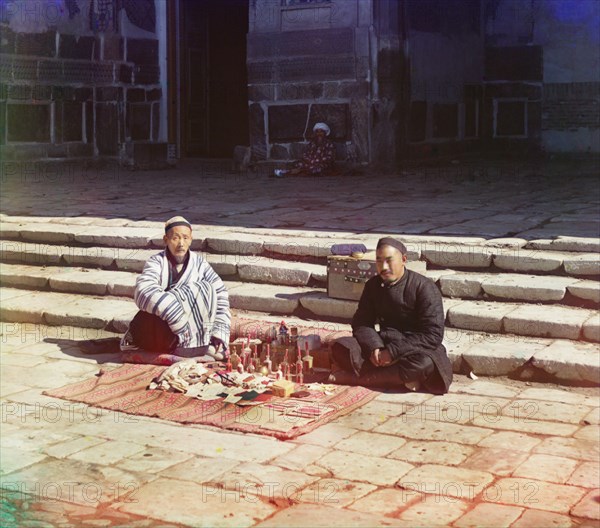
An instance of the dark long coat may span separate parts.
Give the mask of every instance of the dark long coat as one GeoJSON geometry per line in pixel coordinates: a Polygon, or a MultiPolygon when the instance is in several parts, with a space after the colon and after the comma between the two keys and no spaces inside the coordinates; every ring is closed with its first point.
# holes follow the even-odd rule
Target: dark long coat
{"type": "Polygon", "coordinates": [[[363,356],[378,348],[388,348],[393,360],[409,354],[423,353],[429,356],[435,364],[436,371],[424,384],[427,389],[434,393],[446,393],[452,380],[452,367],[442,342],[444,331],[444,314],[441,294],[434,282],[418,273],[405,269],[403,277],[396,283],[391,286],[386,285],[380,276],[372,277],[366,284],[357,309],[352,321],[353,334],[361,346],[363,356]],[[379,332],[374,328],[377,322],[380,327],[379,332]]]}

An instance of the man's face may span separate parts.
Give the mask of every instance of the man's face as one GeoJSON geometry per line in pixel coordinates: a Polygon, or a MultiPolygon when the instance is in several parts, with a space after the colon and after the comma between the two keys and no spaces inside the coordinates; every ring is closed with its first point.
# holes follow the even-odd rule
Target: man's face
{"type": "Polygon", "coordinates": [[[377,270],[380,276],[385,283],[392,283],[399,279],[403,276],[407,257],[400,252],[396,247],[385,245],[376,250],[376,262],[377,270]]]}
{"type": "Polygon", "coordinates": [[[319,128],[314,131],[314,136],[316,141],[319,142],[319,143],[323,141],[326,136],[326,134],[324,130],[319,128]]]}
{"type": "Polygon", "coordinates": [[[163,239],[170,252],[178,263],[182,263],[184,260],[192,242],[192,232],[190,228],[186,226],[175,226],[168,231],[164,236],[163,239]]]}

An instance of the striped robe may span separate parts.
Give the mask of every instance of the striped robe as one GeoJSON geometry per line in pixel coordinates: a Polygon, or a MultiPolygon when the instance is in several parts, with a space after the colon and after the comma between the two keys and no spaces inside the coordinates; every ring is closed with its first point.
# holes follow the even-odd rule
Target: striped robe
{"type": "Polygon", "coordinates": [[[177,283],[167,292],[169,277],[169,262],[165,250],[153,256],[146,262],[142,274],[137,278],[134,299],[139,309],[156,315],[168,324],[172,332],[178,336],[178,346],[188,348],[208,345],[212,336],[221,340],[228,348],[231,321],[228,293],[223,282],[213,269],[200,255],[191,251],[188,265],[177,283]]]}

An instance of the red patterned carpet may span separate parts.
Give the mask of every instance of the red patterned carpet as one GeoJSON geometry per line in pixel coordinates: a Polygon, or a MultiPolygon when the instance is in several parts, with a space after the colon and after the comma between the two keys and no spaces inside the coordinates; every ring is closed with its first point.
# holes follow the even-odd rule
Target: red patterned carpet
{"type": "Polygon", "coordinates": [[[166,367],[153,365],[126,364],[120,367],[86,380],[44,392],[46,395],[71,401],[82,402],[92,406],[142,416],[156,417],[181,423],[208,425],[226,429],[271,436],[284,440],[295,438],[352,411],[373,399],[377,393],[362,387],[336,386],[329,395],[317,390],[310,390],[310,396],[302,398],[288,398],[270,397],[266,394],[259,397],[262,402],[258,405],[244,405],[224,403],[223,398],[205,401],[189,397],[183,394],[146,389],[151,381],[163,371],[166,367]]]}

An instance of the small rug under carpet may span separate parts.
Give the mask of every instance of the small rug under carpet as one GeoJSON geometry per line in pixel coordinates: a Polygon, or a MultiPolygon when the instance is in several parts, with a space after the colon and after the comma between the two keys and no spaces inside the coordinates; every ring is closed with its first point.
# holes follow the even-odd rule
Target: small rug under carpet
{"type": "Polygon", "coordinates": [[[241,405],[223,402],[223,398],[211,400],[201,400],[178,393],[147,389],[150,382],[164,371],[164,366],[137,364],[127,364],[110,371],[103,371],[92,378],[43,392],[46,395],[70,401],[80,402],[96,407],[136,415],[154,417],[186,424],[201,424],[232,430],[276,437],[281,440],[293,439],[354,410],[372,400],[378,393],[362,387],[332,386],[329,391],[309,390],[310,396],[302,398],[282,398],[273,396],[258,405],[241,405]]]}

